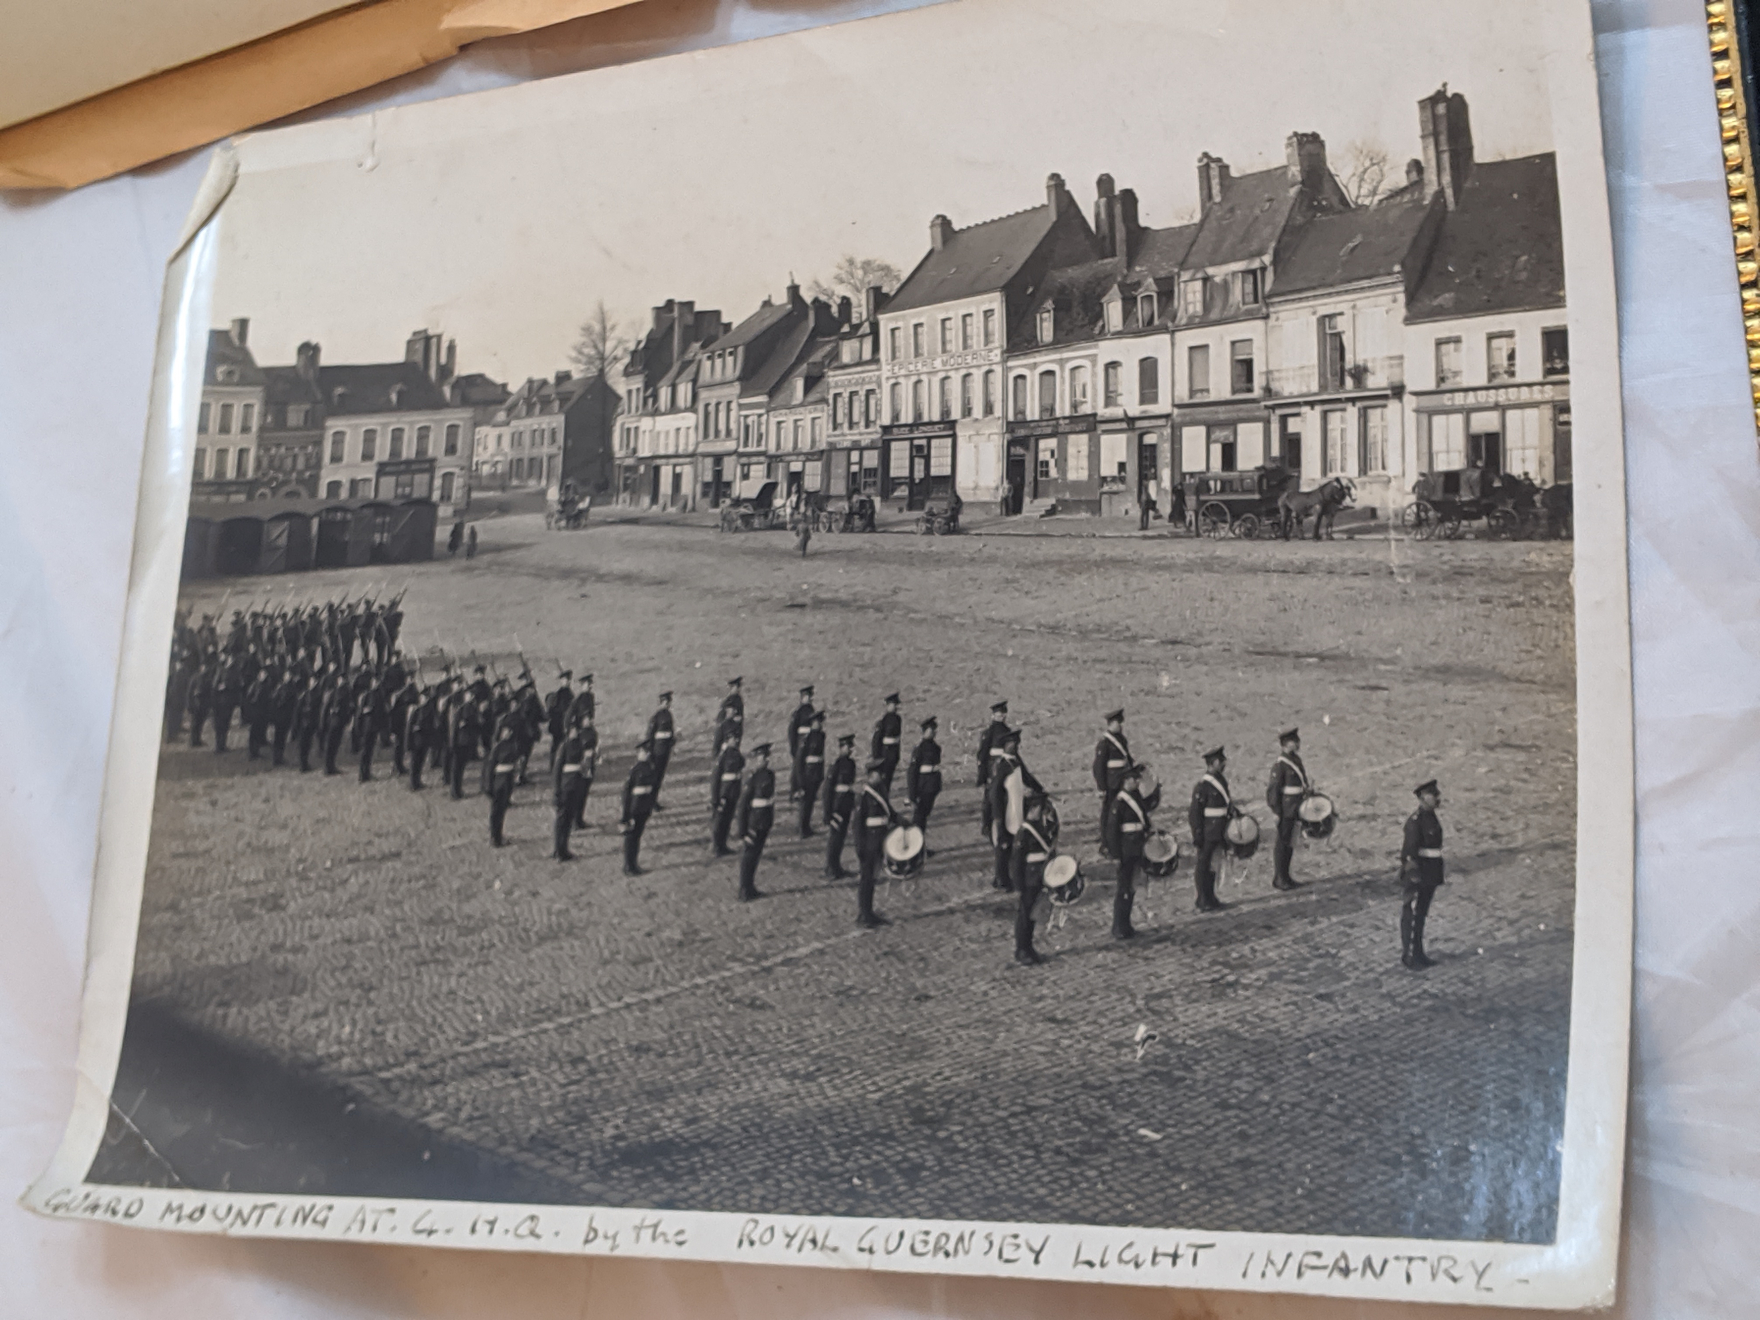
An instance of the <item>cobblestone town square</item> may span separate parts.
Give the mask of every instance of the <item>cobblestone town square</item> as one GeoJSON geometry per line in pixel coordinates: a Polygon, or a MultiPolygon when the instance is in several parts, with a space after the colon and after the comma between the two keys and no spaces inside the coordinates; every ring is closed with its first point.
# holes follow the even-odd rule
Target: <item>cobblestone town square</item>
{"type": "MultiPolygon", "coordinates": [[[[241,731],[226,755],[179,745],[163,752],[135,972],[135,1023],[150,1015],[295,1086],[321,1085],[355,1121],[368,1114],[583,1203],[744,1212],[868,1215],[1551,1241],[1556,1213],[1570,1003],[1576,771],[1569,543],[1419,542],[1376,534],[1318,544],[1127,535],[1109,520],[1016,520],[950,538],[891,533],[817,537],[803,560],[786,534],[719,535],[706,519],[598,521],[585,530],[548,533],[535,513],[483,520],[480,554],[399,569],[407,653],[476,652],[515,673],[515,635],[545,689],[561,666],[595,673],[603,759],[573,863],[553,861],[542,747],[495,850],[474,766],[461,803],[433,776],[417,794],[381,754],[371,784],[246,761],[241,731]],[[710,860],[708,787],[713,715],[732,675],[745,677],[746,741],[779,744],[803,683],[863,752],[887,692],[902,692],[907,755],[920,717],[938,715],[948,774],[919,878],[881,885],[882,929],[858,928],[854,884],[823,879],[824,837],[801,841],[783,801],[758,877],[762,901],[736,903],[737,862],[710,860]],[[973,755],[990,703],[1005,697],[1028,765],[1054,793],[1089,891],[1040,937],[1041,967],[1011,961],[1013,896],[991,890],[973,755]],[[1294,893],[1273,892],[1270,844],[1224,871],[1221,914],[1196,914],[1185,809],[1205,748],[1226,743],[1234,796],[1261,817],[1278,730],[1299,724],[1307,767],[1341,812],[1333,837],[1297,848],[1294,893]],[[1099,859],[1091,760],[1105,712],[1122,704],[1133,748],[1165,785],[1157,819],[1185,848],[1177,875],[1140,889],[1135,942],[1108,939],[1113,866],[1099,859]],[[1414,784],[1440,779],[1450,871],[1429,920],[1429,971],[1400,966],[1398,852],[1414,784]],[[680,738],[635,879],[620,871],[617,796],[661,690],[672,689],[680,738]]],[[[132,1120],[173,1166],[180,1136],[230,1140],[229,1189],[286,1190],[213,1074],[156,1081],[201,1102],[157,1132],[149,1102],[132,1120]]],[[[255,594],[358,595],[376,569],[232,583],[231,609],[255,594]]],[[[400,1186],[391,1142],[355,1176],[400,1186]]],[[[93,1177],[131,1177],[120,1145],[100,1155],[93,1177]]],[[[197,613],[214,611],[228,583],[186,591],[197,613]]]]}

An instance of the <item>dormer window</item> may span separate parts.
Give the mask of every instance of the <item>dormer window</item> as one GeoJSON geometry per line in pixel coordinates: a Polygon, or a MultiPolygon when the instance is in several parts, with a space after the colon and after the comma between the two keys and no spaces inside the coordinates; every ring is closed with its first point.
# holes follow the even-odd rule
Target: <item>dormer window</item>
{"type": "Polygon", "coordinates": [[[1185,282],[1182,286],[1182,313],[1186,318],[1193,319],[1203,316],[1205,305],[1205,278],[1201,276],[1185,282]]]}
{"type": "Polygon", "coordinates": [[[224,384],[236,383],[239,374],[237,367],[231,364],[223,364],[217,368],[216,375],[218,382],[224,384]]]}
{"type": "Polygon", "coordinates": [[[1123,330],[1123,306],[1121,298],[1115,295],[1107,298],[1104,305],[1105,326],[1108,333],[1117,333],[1123,330]]]}
{"type": "Polygon", "coordinates": [[[799,404],[804,403],[807,390],[807,382],[804,376],[797,377],[794,383],[795,387],[794,392],[794,403],[799,404]]]}
{"type": "Polygon", "coordinates": [[[1158,318],[1157,300],[1154,293],[1146,293],[1138,296],[1138,320],[1141,327],[1148,327],[1154,324],[1158,318]]]}
{"type": "Polygon", "coordinates": [[[1257,306],[1262,300],[1262,272],[1256,269],[1239,272],[1240,301],[1243,306],[1257,306]]]}
{"type": "Polygon", "coordinates": [[[400,383],[392,387],[389,394],[390,405],[394,408],[400,407],[404,394],[404,387],[400,383]]]}
{"type": "Polygon", "coordinates": [[[1046,307],[1039,312],[1037,325],[1039,342],[1043,345],[1052,343],[1055,336],[1055,317],[1054,308],[1046,307]]]}

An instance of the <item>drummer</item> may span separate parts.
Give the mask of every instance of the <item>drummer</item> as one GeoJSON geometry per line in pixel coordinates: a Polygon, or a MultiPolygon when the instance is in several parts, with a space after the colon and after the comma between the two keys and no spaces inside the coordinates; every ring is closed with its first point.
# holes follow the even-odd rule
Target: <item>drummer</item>
{"type": "Polygon", "coordinates": [[[1050,831],[1045,822],[1046,797],[1035,793],[1026,803],[1023,821],[1011,855],[1011,873],[1017,896],[1014,961],[1030,967],[1044,961],[1034,948],[1035,908],[1044,887],[1044,871],[1053,854],[1050,831]]]}
{"type": "Polygon", "coordinates": [[[1290,728],[1279,735],[1280,754],[1272,767],[1266,800],[1277,822],[1274,852],[1274,870],[1273,887],[1278,890],[1292,890],[1300,886],[1290,873],[1302,803],[1312,790],[1300,753],[1299,729],[1290,728]]]}
{"type": "Polygon", "coordinates": [[[1118,792],[1113,796],[1106,822],[1105,836],[1109,855],[1117,861],[1118,878],[1115,893],[1111,936],[1117,940],[1128,940],[1136,934],[1131,921],[1135,892],[1135,877],[1142,864],[1145,844],[1152,830],[1149,813],[1159,804],[1159,787],[1145,797],[1142,792],[1144,766],[1133,761],[1126,766],[1118,792]]]}
{"type": "Polygon", "coordinates": [[[885,785],[890,770],[885,761],[878,759],[869,762],[866,772],[866,782],[856,801],[853,817],[855,844],[860,866],[858,889],[858,924],[869,929],[887,924],[885,919],[874,912],[873,901],[886,835],[900,821],[886,794],[885,785]]]}
{"type": "Polygon", "coordinates": [[[1235,812],[1225,774],[1226,760],[1224,747],[1219,746],[1204,754],[1206,772],[1194,788],[1189,810],[1188,820],[1197,854],[1194,875],[1197,894],[1196,910],[1202,913],[1221,911],[1225,905],[1216,896],[1215,852],[1224,847],[1228,822],[1235,812]]]}

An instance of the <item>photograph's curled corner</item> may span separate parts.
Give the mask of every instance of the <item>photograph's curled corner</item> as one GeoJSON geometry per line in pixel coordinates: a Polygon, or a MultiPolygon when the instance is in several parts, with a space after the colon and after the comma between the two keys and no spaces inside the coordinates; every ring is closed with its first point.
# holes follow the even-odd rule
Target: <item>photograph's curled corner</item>
{"type": "Polygon", "coordinates": [[[235,145],[229,141],[220,144],[214,151],[173,251],[173,260],[179,256],[208,222],[233,189],[238,176],[238,160],[235,145]]]}

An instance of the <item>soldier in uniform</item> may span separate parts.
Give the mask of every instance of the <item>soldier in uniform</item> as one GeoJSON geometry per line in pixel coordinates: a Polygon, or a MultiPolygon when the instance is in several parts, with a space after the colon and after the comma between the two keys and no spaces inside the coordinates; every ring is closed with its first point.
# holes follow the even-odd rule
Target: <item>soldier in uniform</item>
{"type": "Polygon", "coordinates": [[[565,732],[552,769],[554,818],[553,825],[553,859],[565,861],[574,859],[569,846],[570,835],[580,815],[589,778],[583,778],[587,753],[580,726],[576,725],[565,732]]]}
{"type": "Polygon", "coordinates": [[[809,723],[808,733],[800,740],[793,779],[798,786],[800,838],[813,837],[812,818],[825,777],[825,759],[826,741],[824,729],[825,715],[823,711],[815,711],[809,723]]]}
{"type": "Polygon", "coordinates": [[[270,698],[273,735],[271,746],[272,764],[278,768],[285,763],[287,745],[296,719],[296,710],[301,688],[297,673],[291,667],[275,685],[270,698]]]}
{"type": "Polygon", "coordinates": [[[227,750],[226,743],[232,719],[240,697],[240,679],[236,657],[229,656],[220,663],[215,678],[212,691],[212,715],[215,737],[215,754],[223,753],[227,750]]]}
{"type": "Polygon", "coordinates": [[[351,693],[339,674],[334,676],[326,693],[320,717],[324,752],[324,774],[329,775],[340,774],[336,762],[351,719],[351,693]]]}
{"type": "Polygon", "coordinates": [[[729,690],[717,710],[714,759],[719,761],[722,752],[730,740],[736,741],[743,738],[744,710],[742,688],[744,678],[736,676],[728,681],[729,690]]]}
{"type": "Polygon", "coordinates": [[[1043,786],[1025,767],[1019,752],[1020,730],[1011,728],[1002,735],[1002,755],[993,759],[990,778],[986,791],[991,816],[994,863],[992,885],[999,890],[1013,889],[1011,864],[1014,836],[1009,813],[1010,792],[1023,799],[1027,793],[1044,794],[1043,786]],[[1019,776],[1019,787],[1011,790],[1011,782],[1019,776]]]}
{"type": "Polygon", "coordinates": [[[648,820],[653,811],[656,775],[652,758],[653,745],[644,740],[637,748],[637,758],[629,773],[623,792],[620,828],[623,836],[624,875],[637,876],[645,873],[639,864],[640,843],[648,820]]]}
{"type": "Polygon", "coordinates": [[[1291,890],[1300,886],[1292,877],[1290,871],[1300,819],[1299,810],[1311,787],[1300,754],[1299,729],[1292,728],[1279,734],[1280,754],[1271,771],[1266,800],[1276,819],[1273,888],[1280,890],[1291,890]]]}
{"type": "Polygon", "coordinates": [[[357,696],[355,710],[355,735],[359,744],[359,781],[370,782],[373,757],[385,712],[379,689],[369,684],[357,696]]]}
{"type": "Polygon", "coordinates": [[[298,743],[300,770],[307,773],[312,769],[310,759],[313,744],[322,729],[324,696],[318,675],[314,673],[308,679],[304,690],[300,693],[295,707],[294,722],[294,732],[298,743]]]}
{"type": "Polygon", "coordinates": [[[394,683],[387,704],[386,726],[393,753],[393,771],[395,777],[401,777],[408,773],[406,755],[421,755],[411,751],[409,740],[410,714],[420,703],[423,695],[415,681],[409,680],[399,664],[394,672],[404,676],[400,679],[393,679],[393,672],[388,671],[387,681],[394,683]]]}
{"type": "Polygon", "coordinates": [[[581,779],[576,797],[577,811],[573,828],[580,830],[587,829],[586,810],[588,798],[596,776],[596,769],[599,750],[599,737],[592,716],[583,710],[577,724],[579,737],[582,745],[581,758],[581,779]]]}
{"type": "MultiPolygon", "coordinates": [[[[977,787],[988,790],[995,760],[1003,754],[1002,738],[1007,731],[1008,702],[999,700],[990,707],[991,719],[981,736],[977,751],[977,787]]],[[[986,839],[992,838],[992,814],[989,794],[986,790],[981,796],[982,803],[981,830],[986,839]]]]}
{"type": "Polygon", "coordinates": [[[825,875],[827,879],[844,879],[849,876],[842,863],[843,851],[857,794],[857,774],[853,751],[855,735],[845,734],[838,739],[838,755],[825,781],[823,789],[822,814],[826,825],[827,841],[825,875]]]}
{"type": "Polygon", "coordinates": [[[183,718],[187,707],[192,670],[192,661],[190,655],[175,646],[167,680],[163,737],[166,742],[176,741],[181,734],[183,718]]]}
{"type": "Polygon", "coordinates": [[[423,788],[422,771],[433,741],[438,733],[439,697],[434,689],[426,688],[415,691],[414,698],[405,705],[403,712],[403,742],[408,761],[407,767],[412,791],[419,791],[423,788]]]}
{"type": "Polygon", "coordinates": [[[740,748],[740,734],[730,733],[717,760],[711,787],[712,853],[716,858],[733,855],[727,841],[741,796],[742,781],[746,760],[740,748]]]}
{"type": "Polygon", "coordinates": [[[276,681],[274,673],[268,669],[262,669],[251,679],[245,692],[242,708],[247,728],[247,760],[260,760],[263,747],[268,743],[268,729],[272,711],[272,695],[276,681]]]}
{"type": "Polygon", "coordinates": [[[1011,856],[1012,879],[1017,895],[1014,960],[1023,965],[1036,965],[1043,961],[1034,948],[1035,908],[1043,890],[1044,870],[1054,851],[1044,819],[1045,798],[1036,794],[1026,803],[1025,816],[1011,856]]]}
{"type": "Polygon", "coordinates": [[[505,722],[499,729],[484,764],[482,789],[490,799],[489,825],[491,842],[496,848],[503,845],[503,824],[514,791],[520,743],[514,728],[505,722]]]}
{"type": "Polygon", "coordinates": [[[1093,768],[1093,777],[1101,799],[1102,856],[1111,857],[1110,845],[1106,840],[1113,799],[1122,786],[1126,772],[1135,763],[1124,733],[1124,712],[1122,708],[1106,714],[1106,727],[1096,747],[1093,768]]]}
{"type": "Polygon", "coordinates": [[[737,827],[742,840],[739,868],[739,900],[746,903],[762,896],[755,886],[756,871],[774,819],[775,776],[769,765],[770,744],[760,744],[752,749],[753,767],[739,801],[737,827]]]}
{"type": "Polygon", "coordinates": [[[810,685],[800,688],[801,701],[791,716],[788,725],[788,742],[791,766],[790,798],[795,798],[800,791],[796,771],[798,767],[799,745],[811,728],[811,723],[814,712],[813,702],[814,688],[810,685]]]}
{"type": "Polygon", "coordinates": [[[1115,940],[1133,939],[1135,932],[1131,920],[1135,894],[1135,880],[1144,856],[1144,847],[1151,829],[1150,814],[1159,804],[1159,787],[1146,797],[1141,792],[1142,767],[1134,762],[1127,765],[1118,791],[1113,794],[1107,817],[1105,833],[1110,856],[1116,859],[1118,878],[1115,892],[1111,935],[1115,940]]]}
{"type": "Polygon", "coordinates": [[[189,747],[195,748],[203,746],[201,732],[210,710],[213,679],[211,662],[205,658],[197,663],[188,688],[187,703],[191,719],[189,747]]]}
{"type": "Polygon", "coordinates": [[[671,710],[672,692],[666,691],[659,694],[659,707],[651,717],[647,727],[646,739],[651,747],[653,774],[652,811],[664,809],[659,799],[662,783],[672,754],[675,735],[675,726],[671,710]]]}
{"type": "Polygon", "coordinates": [[[574,698],[573,704],[570,708],[571,717],[579,716],[589,720],[596,720],[596,700],[593,687],[593,674],[585,671],[581,681],[582,685],[581,690],[574,698]]]}
{"type": "Polygon", "coordinates": [[[906,790],[913,810],[912,823],[916,828],[925,830],[942,786],[942,777],[940,767],[942,750],[936,738],[939,723],[933,715],[922,721],[920,726],[922,737],[913,754],[907,770],[906,790]]]}
{"type": "Polygon", "coordinates": [[[860,867],[858,889],[858,924],[870,929],[885,924],[885,920],[873,911],[873,898],[884,851],[884,840],[899,818],[888,800],[885,788],[887,770],[883,761],[875,760],[868,764],[865,784],[857,798],[854,809],[855,844],[860,867]]]}
{"type": "Polygon", "coordinates": [[[885,697],[886,711],[876,725],[871,741],[871,759],[883,765],[883,786],[889,797],[896,769],[901,756],[902,720],[900,713],[901,696],[896,692],[885,697]]]}
{"type": "Polygon", "coordinates": [[[462,799],[465,769],[475,757],[481,740],[480,729],[480,705],[472,699],[470,688],[456,694],[448,719],[445,773],[454,799],[462,799]]]}
{"type": "Polygon", "coordinates": [[[1194,788],[1189,810],[1188,820],[1197,854],[1194,875],[1197,895],[1196,910],[1200,912],[1220,911],[1225,905],[1216,897],[1215,887],[1217,880],[1215,854],[1225,843],[1226,828],[1235,811],[1225,775],[1226,757],[1222,746],[1205,753],[1206,772],[1194,788]]]}
{"type": "Polygon", "coordinates": [[[1403,965],[1412,970],[1422,970],[1435,964],[1424,951],[1424,934],[1427,917],[1436,890],[1444,881],[1443,829],[1436,813],[1442,801],[1436,780],[1429,780],[1414,790],[1420,804],[1405,823],[1401,854],[1401,873],[1403,896],[1400,923],[1403,965]]]}
{"type": "Polygon", "coordinates": [[[573,672],[563,669],[559,674],[559,686],[549,694],[545,701],[546,726],[550,739],[550,765],[553,771],[560,745],[571,732],[570,716],[575,694],[570,684],[573,672]]]}

